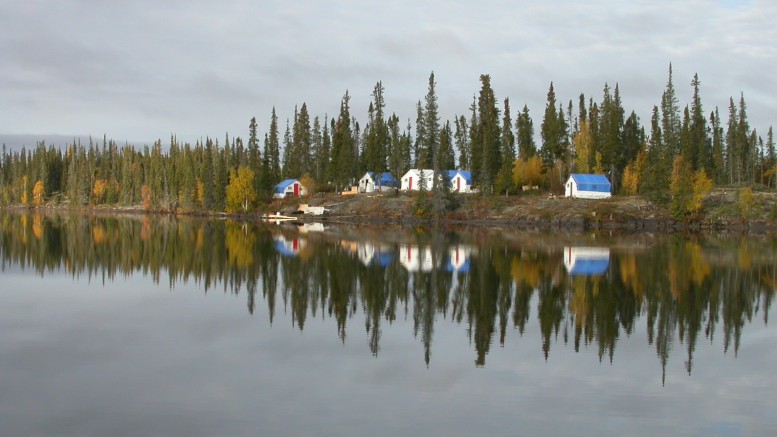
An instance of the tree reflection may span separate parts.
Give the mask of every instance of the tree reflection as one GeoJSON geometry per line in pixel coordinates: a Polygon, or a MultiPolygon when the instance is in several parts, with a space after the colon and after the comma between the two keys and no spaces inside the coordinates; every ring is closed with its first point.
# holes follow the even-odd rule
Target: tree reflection
{"type": "Polygon", "coordinates": [[[381,230],[339,228],[325,232],[301,232],[297,229],[242,222],[200,220],[167,216],[126,217],[3,212],[0,216],[0,268],[14,264],[41,274],[63,270],[74,276],[100,277],[105,283],[140,271],[160,283],[165,275],[170,288],[192,281],[207,292],[220,287],[225,293],[245,294],[249,313],[256,311],[259,292],[271,324],[279,307],[290,316],[294,327],[303,331],[309,317],[333,318],[341,341],[346,341],[347,325],[357,315],[363,318],[368,350],[377,357],[384,329],[401,317],[411,320],[426,365],[431,365],[436,323],[463,323],[475,353],[475,365],[483,366],[495,340],[503,347],[510,335],[525,336],[535,313],[544,359],[549,359],[553,347],[571,344],[575,351],[595,350],[599,359],[613,361],[619,340],[632,334],[641,321],[664,373],[676,338],[683,346],[686,371],[692,373],[694,351],[702,335],[710,341],[722,334],[723,352],[738,355],[743,329],[760,313],[765,324],[777,284],[777,241],[773,238],[653,237],[614,247],[568,244],[536,235],[518,237],[481,231],[467,237],[453,232],[431,232],[420,229],[394,230],[390,238],[381,230]]]}

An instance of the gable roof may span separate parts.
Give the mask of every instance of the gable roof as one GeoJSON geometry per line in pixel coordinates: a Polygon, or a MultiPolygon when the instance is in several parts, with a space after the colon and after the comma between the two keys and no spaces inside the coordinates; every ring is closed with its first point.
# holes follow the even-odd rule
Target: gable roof
{"type": "Polygon", "coordinates": [[[388,172],[377,173],[377,177],[375,172],[368,171],[362,179],[363,179],[367,176],[372,180],[374,184],[384,186],[397,186],[398,182],[396,178],[392,174],[388,172]]]}
{"type": "Polygon", "coordinates": [[[576,182],[579,191],[611,192],[611,184],[605,175],[597,174],[574,174],[574,173],[569,176],[576,182]]]}
{"type": "Polygon", "coordinates": [[[463,170],[448,170],[448,179],[451,180],[457,175],[455,174],[460,174],[467,184],[472,185],[472,176],[471,171],[463,170]]]}
{"type": "Polygon", "coordinates": [[[287,187],[288,187],[298,180],[295,179],[287,179],[274,186],[274,192],[277,193],[283,193],[287,187]]]}

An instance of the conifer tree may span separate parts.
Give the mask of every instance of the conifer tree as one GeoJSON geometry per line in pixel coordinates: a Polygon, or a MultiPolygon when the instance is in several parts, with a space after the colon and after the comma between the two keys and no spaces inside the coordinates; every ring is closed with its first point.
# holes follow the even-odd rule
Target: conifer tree
{"type": "Polygon", "coordinates": [[[518,156],[524,161],[538,153],[534,139],[534,129],[533,122],[529,113],[528,105],[524,105],[523,109],[517,118],[516,123],[517,134],[518,156]]]}
{"type": "Polygon", "coordinates": [[[356,156],[354,149],[354,142],[349,105],[350,103],[350,96],[347,90],[341,101],[340,112],[334,127],[332,137],[332,159],[330,167],[330,177],[338,190],[347,186],[353,181],[355,170],[356,156]]]}
{"type": "Polygon", "coordinates": [[[252,117],[249,124],[249,132],[248,147],[247,166],[257,173],[261,165],[261,155],[259,150],[258,135],[257,131],[258,129],[256,118],[252,117]]]}
{"type": "Polygon", "coordinates": [[[363,164],[362,170],[380,172],[385,171],[388,145],[388,131],[384,114],[385,102],[383,94],[385,89],[380,81],[375,86],[372,93],[373,100],[370,104],[368,112],[369,114],[369,123],[365,130],[365,134],[363,164]]]}
{"type": "Polygon", "coordinates": [[[459,153],[459,168],[466,170],[471,168],[470,159],[471,157],[467,120],[463,115],[455,118],[455,133],[454,135],[456,147],[459,153]]]}
{"type": "Polygon", "coordinates": [[[698,74],[695,74],[691,83],[694,90],[690,113],[689,140],[688,150],[686,154],[686,158],[690,159],[695,169],[704,169],[708,174],[712,174],[711,172],[713,165],[711,157],[711,152],[708,147],[709,141],[707,134],[706,118],[704,116],[699,89],[700,85],[698,74]]]}
{"type": "Polygon", "coordinates": [[[513,181],[513,167],[515,159],[515,137],[512,130],[512,123],[508,97],[504,101],[504,112],[502,121],[501,138],[501,166],[498,173],[495,186],[498,193],[507,193],[513,190],[514,186],[513,181]]]}
{"type": "Polygon", "coordinates": [[[668,80],[661,101],[662,124],[663,140],[665,146],[669,153],[669,156],[674,156],[680,152],[680,136],[681,124],[679,108],[673,81],[672,66],[670,62],[668,80]]]}
{"type": "Polygon", "coordinates": [[[726,136],[726,161],[728,180],[729,184],[741,183],[742,177],[742,164],[740,146],[737,135],[738,129],[738,119],[737,110],[732,96],[729,103],[729,115],[726,136]]]}
{"type": "Polygon", "coordinates": [[[301,177],[305,174],[312,174],[313,169],[312,160],[312,142],[310,118],[306,103],[303,102],[298,115],[295,119],[293,134],[293,139],[295,156],[299,163],[299,167],[296,174],[291,177],[301,177]]]}
{"type": "Polygon", "coordinates": [[[479,137],[480,135],[479,122],[477,110],[477,100],[475,96],[473,96],[473,101],[470,107],[469,138],[469,156],[470,170],[472,174],[474,184],[480,185],[481,170],[483,159],[483,153],[479,137]]]}
{"type": "Polygon", "coordinates": [[[438,106],[434,73],[433,71],[429,76],[428,85],[428,90],[425,99],[425,104],[423,114],[424,121],[423,123],[424,129],[422,143],[419,153],[421,153],[420,160],[421,164],[419,164],[421,168],[427,168],[432,165],[434,158],[438,151],[440,135],[440,121],[438,111],[438,106]]]}
{"type": "Polygon", "coordinates": [[[725,179],[724,135],[721,123],[718,108],[716,107],[714,111],[710,115],[710,119],[709,123],[712,135],[711,140],[711,169],[710,174],[716,184],[722,184],[725,179]]]}
{"type": "Polygon", "coordinates": [[[414,167],[420,169],[427,168],[431,165],[431,161],[427,164],[425,160],[428,155],[424,149],[423,151],[424,143],[424,139],[426,138],[425,119],[424,108],[419,100],[416,105],[416,125],[415,140],[413,146],[414,167]]]}
{"type": "Polygon", "coordinates": [[[476,141],[472,143],[472,148],[480,150],[481,156],[480,181],[481,189],[484,194],[493,192],[496,177],[501,165],[501,131],[499,115],[499,110],[496,105],[495,95],[490,83],[490,75],[480,75],[481,87],[477,102],[477,117],[478,121],[476,141]]]}
{"type": "Polygon", "coordinates": [[[439,166],[441,171],[451,170],[455,169],[455,155],[453,149],[453,133],[451,127],[450,122],[446,121],[440,133],[438,152],[439,158],[439,166]]]}
{"type": "MultiPolygon", "coordinates": [[[[282,163],[281,174],[281,178],[286,179],[294,177],[299,173],[299,160],[293,155],[295,154],[294,147],[292,140],[291,131],[288,118],[286,122],[286,127],[283,140],[283,146],[284,146],[282,163]]],[[[296,108],[295,109],[295,119],[297,115],[296,108]]]]}

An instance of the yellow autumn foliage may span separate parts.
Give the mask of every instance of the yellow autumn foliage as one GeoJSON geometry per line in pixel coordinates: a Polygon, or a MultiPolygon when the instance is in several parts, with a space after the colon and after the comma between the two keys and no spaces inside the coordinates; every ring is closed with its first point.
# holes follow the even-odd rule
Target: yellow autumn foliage
{"type": "Polygon", "coordinates": [[[45,187],[42,181],[38,180],[33,188],[33,203],[35,207],[42,206],[45,202],[46,192],[45,187]]]}

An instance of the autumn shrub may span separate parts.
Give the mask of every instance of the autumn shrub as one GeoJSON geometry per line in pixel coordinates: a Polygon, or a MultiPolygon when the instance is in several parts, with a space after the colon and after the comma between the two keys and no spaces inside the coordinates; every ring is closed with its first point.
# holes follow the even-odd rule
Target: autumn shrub
{"type": "Polygon", "coordinates": [[[751,188],[746,188],[738,191],[738,198],[737,202],[738,210],[740,217],[746,220],[750,218],[754,204],[754,194],[751,188]]]}

